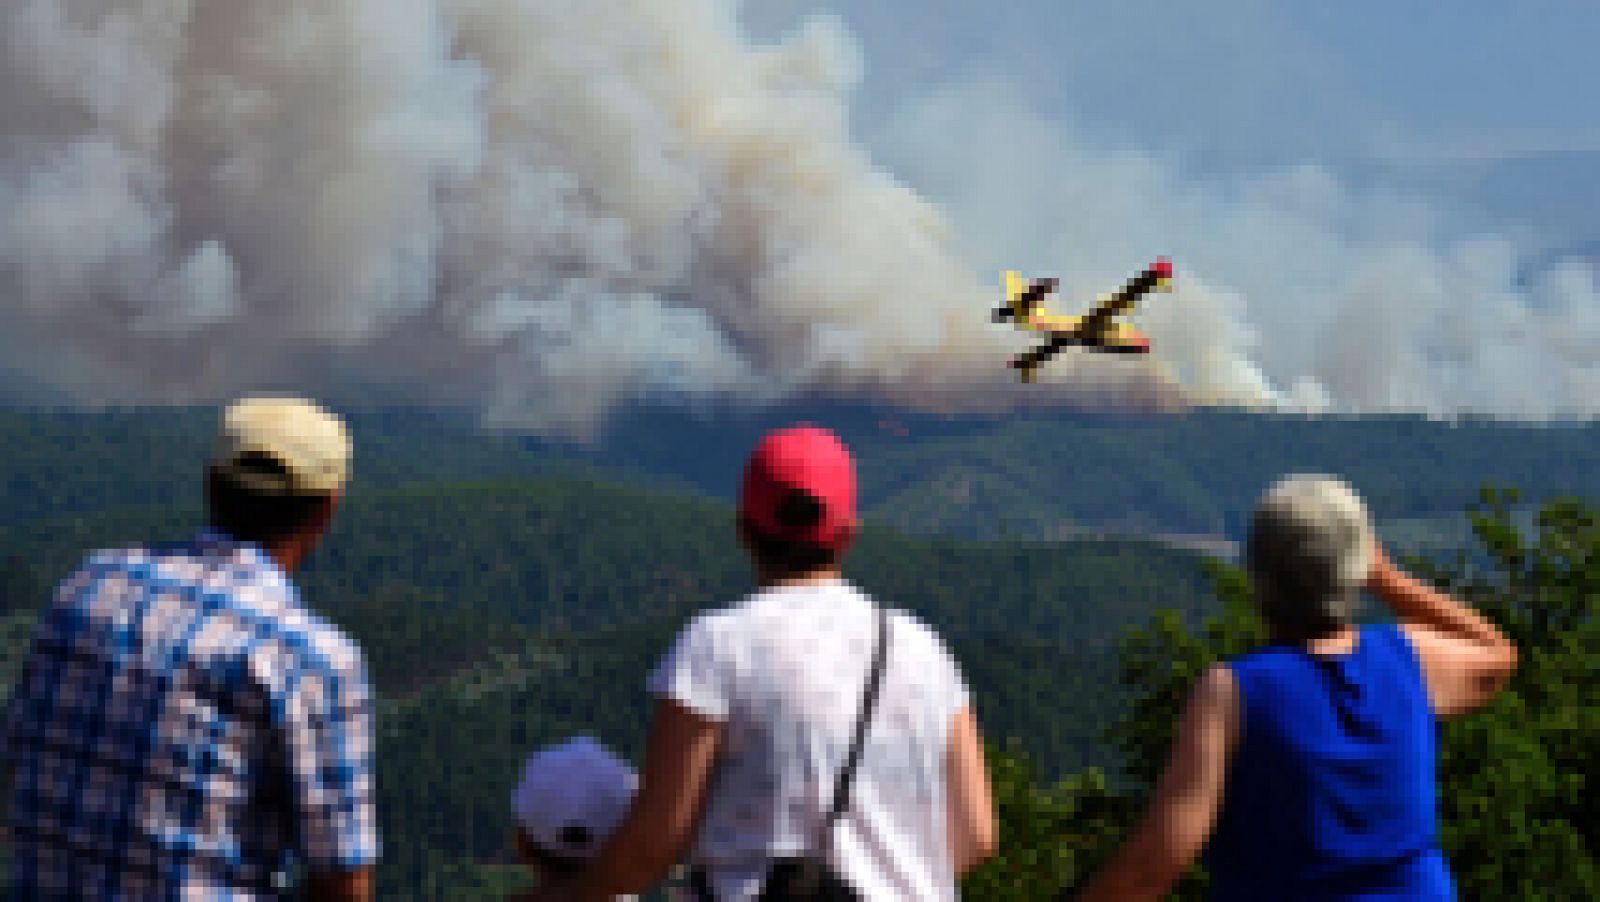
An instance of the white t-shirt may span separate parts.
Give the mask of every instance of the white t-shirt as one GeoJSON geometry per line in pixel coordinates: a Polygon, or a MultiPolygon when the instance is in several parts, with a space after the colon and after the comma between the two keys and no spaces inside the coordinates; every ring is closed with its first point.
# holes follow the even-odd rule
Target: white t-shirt
{"type": "MultiPolygon", "coordinates": [[[[690,859],[708,868],[718,900],[754,899],[773,857],[804,852],[818,831],[848,750],[870,666],[876,631],[876,611],[869,599],[845,581],[764,589],[728,609],[702,615],[689,625],[649,680],[650,691],[724,724],[724,744],[711,779],[706,810],[690,859]]],[[[933,630],[909,614],[896,611],[891,614],[885,674],[848,808],[835,827],[829,860],[868,899],[953,900],[956,892],[948,840],[945,767],[951,722],[970,699],[959,669],[933,630]]]]}

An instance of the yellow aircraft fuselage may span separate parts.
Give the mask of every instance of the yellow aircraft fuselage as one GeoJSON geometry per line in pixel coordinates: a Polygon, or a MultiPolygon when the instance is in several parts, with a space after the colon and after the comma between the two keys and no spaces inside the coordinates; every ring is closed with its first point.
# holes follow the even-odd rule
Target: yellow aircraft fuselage
{"type": "Polygon", "coordinates": [[[1043,301],[1057,286],[1057,280],[1050,278],[1029,282],[1013,271],[1005,272],[1006,305],[995,310],[996,321],[1013,320],[1019,329],[1050,336],[1047,343],[1012,359],[1009,365],[1019,371],[1023,381],[1033,382],[1039,365],[1066,346],[1080,346],[1090,350],[1113,353],[1150,353],[1150,340],[1132,326],[1115,318],[1132,308],[1142,296],[1152,290],[1170,290],[1172,273],[1171,262],[1162,257],[1132,279],[1117,292],[1097,298],[1095,307],[1087,314],[1080,316],[1050,314],[1042,311],[1043,301]]]}

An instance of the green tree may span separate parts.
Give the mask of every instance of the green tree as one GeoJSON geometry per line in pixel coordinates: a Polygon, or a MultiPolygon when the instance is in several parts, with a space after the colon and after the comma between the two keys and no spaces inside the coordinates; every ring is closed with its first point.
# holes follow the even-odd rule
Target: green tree
{"type": "Polygon", "coordinates": [[[990,745],[988,753],[991,781],[998,810],[1001,840],[997,855],[962,881],[963,899],[1035,901],[1049,899],[1076,875],[1091,872],[1115,846],[1131,813],[1131,797],[1113,791],[1099,769],[1090,769],[1049,786],[1041,787],[1031,758],[1017,742],[1001,747],[990,745]]]}
{"type": "MultiPolygon", "coordinates": [[[[1447,566],[1411,560],[1407,564],[1471,604],[1506,631],[1519,647],[1521,665],[1506,689],[1482,710],[1444,724],[1438,769],[1442,842],[1463,899],[1600,899],[1600,868],[1596,862],[1598,824],[1590,796],[1600,784],[1600,707],[1593,702],[1600,666],[1600,517],[1578,499],[1558,498],[1542,506],[1530,536],[1515,524],[1516,492],[1485,489],[1469,513],[1476,542],[1447,566]]],[[[1049,898],[1052,890],[1082,880],[1126,834],[1163,766],[1183,702],[1199,674],[1214,661],[1247,651],[1265,639],[1264,629],[1251,606],[1248,580],[1238,567],[1211,561],[1205,565],[1224,610],[1192,633],[1174,612],[1161,612],[1146,625],[1129,631],[1120,648],[1122,682],[1131,695],[1126,714],[1106,732],[1120,751],[1130,788],[1124,795],[1106,791],[1095,773],[1048,788],[1030,783],[1027,759],[1012,750],[991,752],[1004,853],[964,882],[966,899],[1049,898]]],[[[1172,895],[1181,900],[1204,898],[1205,876],[1198,865],[1172,895]]]]}
{"type": "Polygon", "coordinates": [[[1470,518],[1484,551],[1479,561],[1462,557],[1448,570],[1432,568],[1432,574],[1502,627],[1520,648],[1519,669],[1507,689],[1480,713],[1447,723],[1442,733],[1440,770],[1442,842],[1454,868],[1464,898],[1600,899],[1600,825],[1591,796],[1600,783],[1600,711],[1594,694],[1600,672],[1600,515],[1578,499],[1560,498],[1543,506],[1529,535],[1516,527],[1508,511],[1518,501],[1516,492],[1485,490],[1470,518]]]}

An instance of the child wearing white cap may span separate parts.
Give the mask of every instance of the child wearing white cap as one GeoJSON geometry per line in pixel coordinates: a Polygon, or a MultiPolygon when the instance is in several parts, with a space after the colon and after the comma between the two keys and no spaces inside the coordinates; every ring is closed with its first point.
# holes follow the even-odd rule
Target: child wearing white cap
{"type": "Polygon", "coordinates": [[[622,821],[636,792],[638,780],[634,770],[590,736],[580,736],[534,753],[526,762],[521,780],[510,798],[517,825],[517,847],[522,858],[540,882],[580,872],[622,821]]]}

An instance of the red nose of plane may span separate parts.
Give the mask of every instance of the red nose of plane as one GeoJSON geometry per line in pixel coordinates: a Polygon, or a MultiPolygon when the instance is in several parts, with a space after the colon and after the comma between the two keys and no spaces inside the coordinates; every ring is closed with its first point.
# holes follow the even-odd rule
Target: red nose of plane
{"type": "Polygon", "coordinates": [[[1173,274],[1173,268],[1170,259],[1163,257],[1156,260],[1150,267],[1150,272],[1159,279],[1171,279],[1173,274]]]}

